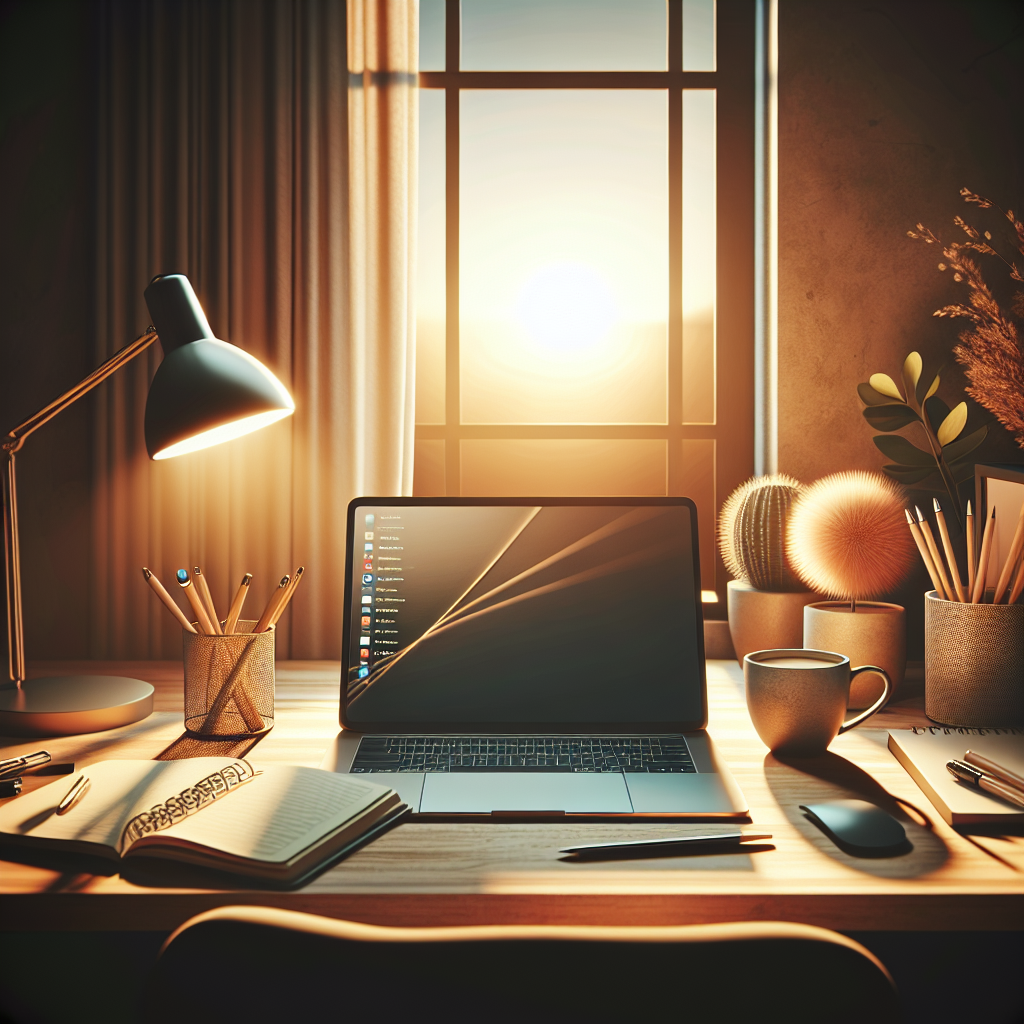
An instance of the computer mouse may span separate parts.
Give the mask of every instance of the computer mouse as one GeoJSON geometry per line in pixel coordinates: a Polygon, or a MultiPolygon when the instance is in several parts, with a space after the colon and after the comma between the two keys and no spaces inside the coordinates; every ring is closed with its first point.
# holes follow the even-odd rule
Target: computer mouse
{"type": "Polygon", "coordinates": [[[909,852],[912,848],[902,824],[881,808],[864,800],[844,799],[800,806],[810,820],[816,824],[841,849],[853,856],[864,857],[889,857],[909,852]]]}

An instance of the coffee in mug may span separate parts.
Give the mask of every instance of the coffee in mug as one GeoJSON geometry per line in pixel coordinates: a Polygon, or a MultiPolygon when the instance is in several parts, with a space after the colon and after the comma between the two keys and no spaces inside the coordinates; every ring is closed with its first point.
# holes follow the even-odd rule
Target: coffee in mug
{"type": "Polygon", "coordinates": [[[743,663],[747,705],[754,726],[762,741],[773,751],[806,755],[822,754],[835,737],[862,722],[884,706],[893,690],[890,678],[884,670],[868,664],[851,670],[849,658],[837,653],[805,649],[780,649],[754,652],[746,656],[743,663]],[[870,707],[845,720],[852,679],[863,672],[875,672],[883,678],[884,692],[870,707]]]}

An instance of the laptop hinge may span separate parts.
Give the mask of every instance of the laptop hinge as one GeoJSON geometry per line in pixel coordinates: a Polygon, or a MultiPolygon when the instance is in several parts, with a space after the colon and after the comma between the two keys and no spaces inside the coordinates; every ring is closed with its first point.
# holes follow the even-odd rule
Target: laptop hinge
{"type": "Polygon", "coordinates": [[[532,821],[552,819],[565,819],[565,812],[548,810],[539,811],[517,810],[494,810],[490,812],[491,819],[504,820],[515,820],[527,818],[532,821]]]}

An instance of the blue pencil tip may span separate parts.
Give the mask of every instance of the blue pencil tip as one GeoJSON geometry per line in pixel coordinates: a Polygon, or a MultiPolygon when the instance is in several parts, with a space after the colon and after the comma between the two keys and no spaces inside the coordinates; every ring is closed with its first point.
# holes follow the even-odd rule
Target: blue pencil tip
{"type": "Polygon", "coordinates": [[[179,581],[183,583],[189,581],[189,575],[186,569],[177,569],[176,576],[179,581]]]}

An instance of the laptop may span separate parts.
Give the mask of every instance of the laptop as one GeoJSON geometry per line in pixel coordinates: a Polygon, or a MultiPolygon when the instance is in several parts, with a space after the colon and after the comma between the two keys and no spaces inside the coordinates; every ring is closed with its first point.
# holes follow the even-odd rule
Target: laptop
{"type": "Polygon", "coordinates": [[[536,820],[565,817],[732,818],[747,816],[747,804],[706,734],[707,705],[696,508],[687,498],[356,498],[348,507],[340,719],[343,727],[321,765],[335,772],[367,775],[394,788],[417,815],[536,820]]]}

